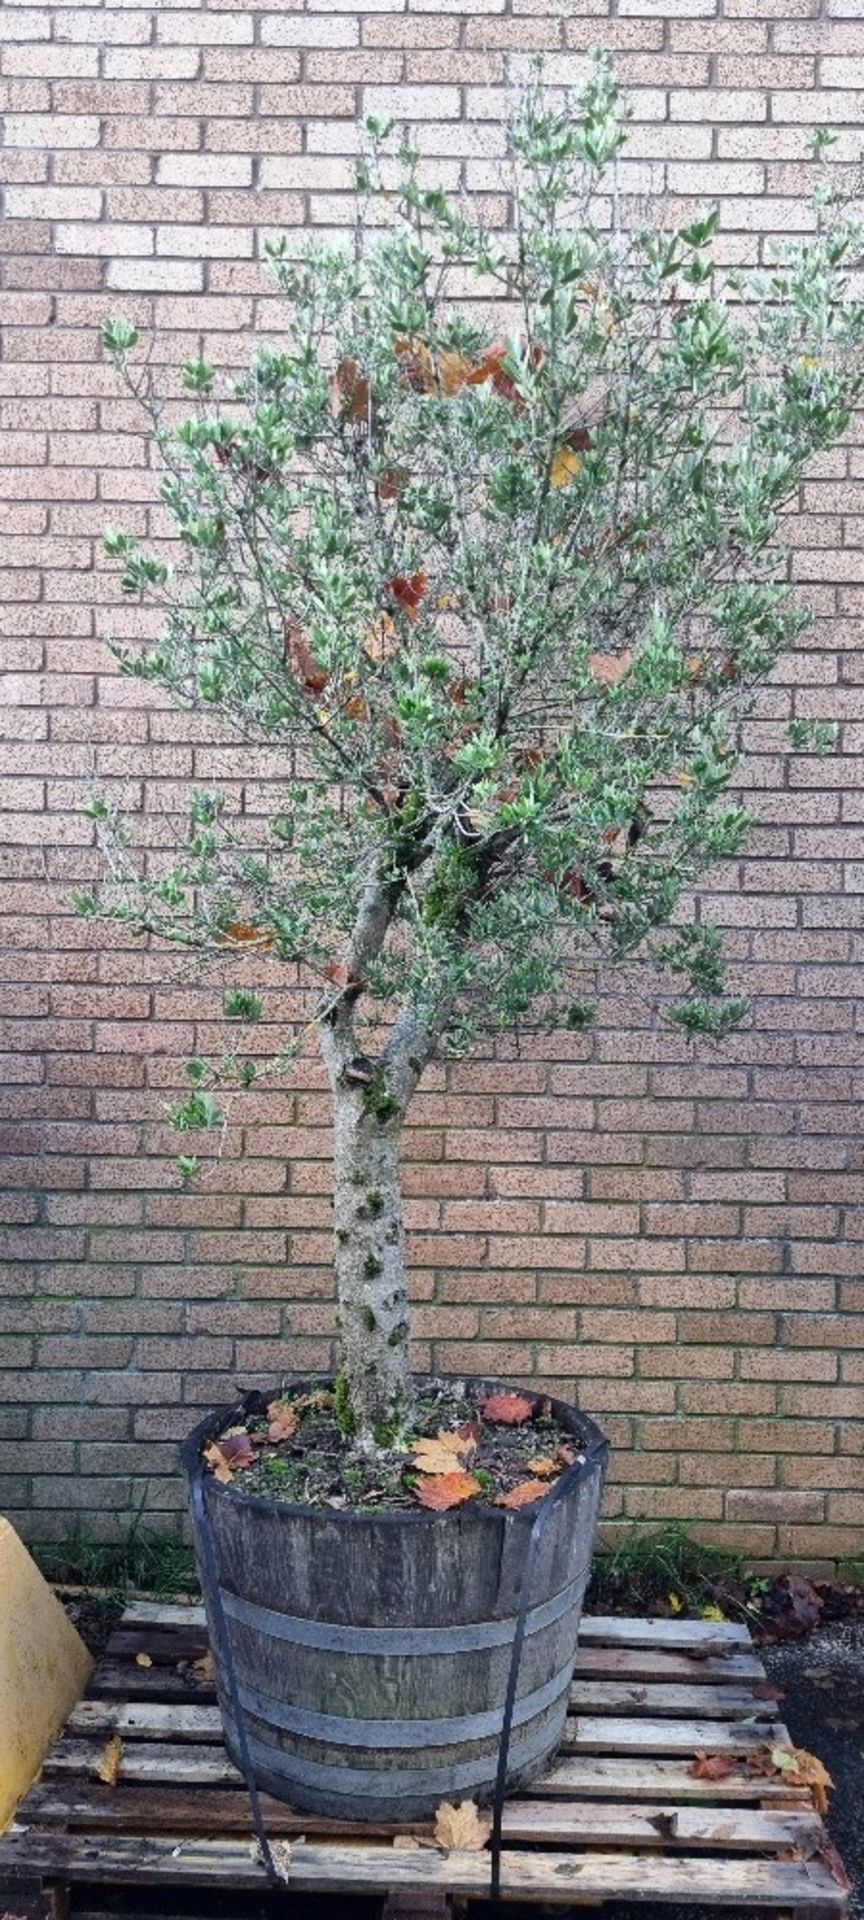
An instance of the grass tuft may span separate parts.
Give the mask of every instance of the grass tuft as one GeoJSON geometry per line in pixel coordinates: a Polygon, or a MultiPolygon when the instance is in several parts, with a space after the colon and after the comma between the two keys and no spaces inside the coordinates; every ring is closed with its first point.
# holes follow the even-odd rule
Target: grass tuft
{"type": "Polygon", "coordinates": [[[726,1583],[748,1583],[740,1556],[729,1550],[697,1540],[682,1523],[672,1522],[650,1533],[637,1526],[613,1547],[598,1550],[588,1594],[588,1605],[598,1610],[609,1606],[635,1615],[644,1609],[669,1600],[671,1594],[690,1612],[717,1602],[726,1583]]]}
{"type": "Polygon", "coordinates": [[[117,1542],[99,1543],[88,1540],[81,1526],[74,1527],[64,1541],[57,1543],[32,1544],[30,1550],[45,1576],[55,1585],[105,1589],[122,1599],[131,1590],[143,1590],[163,1599],[197,1590],[198,1582],[192,1550],[181,1542],[158,1534],[142,1526],[136,1517],[117,1542]]]}

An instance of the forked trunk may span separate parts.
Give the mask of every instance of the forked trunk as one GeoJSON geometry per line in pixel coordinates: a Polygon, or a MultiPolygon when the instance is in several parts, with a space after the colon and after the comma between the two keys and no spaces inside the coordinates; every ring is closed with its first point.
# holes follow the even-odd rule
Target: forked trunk
{"type": "Polygon", "coordinates": [[[403,1115],[391,1098],[374,1084],[343,1086],[334,1090],[334,1203],[335,1259],[343,1371],[359,1443],[366,1447],[406,1408],[410,1398],[407,1303],[399,1151],[403,1115]]]}

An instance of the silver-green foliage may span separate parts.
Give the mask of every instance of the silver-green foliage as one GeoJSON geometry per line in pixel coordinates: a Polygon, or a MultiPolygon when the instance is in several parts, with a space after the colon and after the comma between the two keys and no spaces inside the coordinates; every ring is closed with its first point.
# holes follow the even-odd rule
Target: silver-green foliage
{"type": "MultiPolygon", "coordinates": [[[[102,909],[171,940],[223,953],[267,949],[319,981],[321,1030],[374,1053],[376,1008],[401,1015],[379,1055],[386,1082],[399,1051],[414,1064],[391,1088],[401,1106],[434,1048],[469,1048],[478,1030],[546,1019],[581,1027],[591,1010],[573,996],[589,965],[646,955],[678,977],[685,996],[672,1015],[687,1032],[724,1033],[745,1008],[725,996],[718,936],[703,920],[671,932],[682,897],[710,865],[741,847],[748,818],[733,798],[739,719],[804,620],[789,599],[779,524],[809,461],[842,434],[862,384],[863,309],[846,286],[861,235],[817,170],[817,227],[773,269],[720,287],[712,262],[713,212],[678,229],[620,226],[615,176],[625,123],[613,75],[599,62],[581,99],[563,105],[538,82],[527,90],[512,129],[514,232],[489,233],[472,205],[421,185],[416,152],[374,125],[359,177],[354,247],[311,246],[299,265],[275,245],[270,262],[285,300],[285,331],[220,398],[216,372],[201,361],[184,369],[192,411],[178,428],[156,427],[182,557],[175,570],[120,532],[105,543],[123,565],[123,590],[165,606],[161,639],[139,650],[114,649],[123,671],[153,682],[284,758],[285,791],[254,845],[210,793],[192,793],[186,842],[167,870],[151,874],[101,801],[94,807],[112,864],[102,909]]],[[[152,403],[134,358],[135,329],[113,321],[105,341],[132,387],[152,403]]],[[[240,994],[225,1009],[230,1018],[257,1018],[258,999],[240,994]]],[[[207,1099],[196,1086],[179,1123],[197,1125],[207,1099]]]]}

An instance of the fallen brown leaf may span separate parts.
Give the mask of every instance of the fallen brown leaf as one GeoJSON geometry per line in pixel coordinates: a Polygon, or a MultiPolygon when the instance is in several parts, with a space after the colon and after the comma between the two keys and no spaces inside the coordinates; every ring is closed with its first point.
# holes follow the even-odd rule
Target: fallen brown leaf
{"type": "Polygon", "coordinates": [[[439,1847],[445,1850],[479,1851],[485,1848],[491,1828],[491,1817],[479,1815],[475,1801],[467,1800],[457,1805],[446,1801],[438,1807],[435,1818],[434,1837],[439,1847]]]}
{"type": "Polygon", "coordinates": [[[414,1489],[415,1498],[425,1507],[435,1511],[445,1511],[465,1502],[481,1491],[480,1484],[471,1475],[461,1471],[455,1471],[448,1474],[432,1475],[419,1482],[414,1489]]]}
{"type": "Polygon", "coordinates": [[[397,465],[381,469],[378,476],[377,485],[377,492],[379,498],[383,503],[397,498],[401,492],[411,479],[410,469],[397,465]]]}
{"type": "Polygon", "coordinates": [[[118,1779],[123,1753],[123,1743],[119,1734],[114,1734],[107,1742],[95,1770],[97,1776],[100,1781],[111,1786],[116,1785],[118,1779]]]}
{"type": "Polygon", "coordinates": [[[389,614],[383,612],[373,623],[366,635],[363,643],[365,652],[371,660],[377,664],[386,663],[399,651],[400,641],[395,623],[389,614]]]}
{"type": "Polygon", "coordinates": [[[834,1785],[833,1779],[817,1756],[804,1749],[777,1745],[771,1746],[766,1744],[747,1756],[748,1771],[760,1777],[771,1777],[778,1774],[792,1785],[809,1787],[815,1810],[824,1815],[828,1810],[828,1794],[834,1785]]]}
{"type": "Polygon", "coordinates": [[[138,1652],[135,1656],[135,1665],[141,1668],[151,1668],[153,1664],[151,1656],[144,1652],[138,1652]]]}
{"type": "Polygon", "coordinates": [[[728,1777],[737,1770],[737,1757],[727,1753],[708,1754],[704,1751],[698,1751],[688,1770],[692,1777],[709,1780],[720,1780],[728,1777]]]}
{"type": "Polygon", "coordinates": [[[518,1509],[543,1497],[548,1489],[541,1481],[534,1479],[519,1483],[497,1499],[495,1504],[508,1509],[518,1509]]]}
{"type": "Polygon", "coordinates": [[[452,1474],[456,1466],[461,1466],[476,1450],[476,1439],[468,1432],[442,1431],[435,1438],[423,1437],[414,1442],[411,1449],[418,1469],[426,1474],[452,1474]]]}
{"type": "Polygon", "coordinates": [[[328,671],[316,661],[302,628],[296,618],[289,616],[284,623],[286,663],[301,683],[304,691],[310,695],[316,695],[324,691],[330,678],[328,671]]]}
{"type": "Polygon", "coordinates": [[[340,361],[331,382],[331,396],[334,412],[353,424],[362,424],[368,420],[370,400],[369,384],[356,359],[346,357],[340,361]]]}
{"type": "Polygon", "coordinates": [[[542,1479],[553,1479],[557,1477],[561,1469],[561,1463],[557,1458],[543,1456],[529,1460],[526,1464],[528,1473],[542,1479]]]}
{"type": "Polygon", "coordinates": [[[224,1460],[232,1470],[253,1464],[257,1458],[254,1445],[248,1432],[244,1429],[240,1432],[227,1434],[221,1438],[218,1444],[224,1460]]]}
{"type": "Polygon", "coordinates": [[[534,1410],[534,1403],[521,1394],[502,1392],[490,1395],[480,1403],[480,1411],[484,1419],[496,1424],[517,1425],[522,1424],[532,1417],[534,1410]]]}
{"type": "Polygon", "coordinates": [[[291,1438],[298,1428],[298,1415],[295,1407],[282,1399],[276,1399],[268,1405],[268,1439],[274,1443],[291,1438]]]}
{"type": "Polygon", "coordinates": [[[220,1448],[216,1443],[212,1443],[203,1450],[203,1458],[211,1467],[215,1478],[222,1484],[229,1484],[233,1479],[233,1473],[220,1448]]]}

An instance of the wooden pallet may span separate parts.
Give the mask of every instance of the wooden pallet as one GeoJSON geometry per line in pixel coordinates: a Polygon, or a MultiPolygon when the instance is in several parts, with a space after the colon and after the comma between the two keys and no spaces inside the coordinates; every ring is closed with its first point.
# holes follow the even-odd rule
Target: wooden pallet
{"type": "MultiPolygon", "coordinates": [[[[577,1906],[649,1901],[733,1908],[743,1917],[773,1911],[811,1920],[845,1915],[849,1888],[808,1789],[748,1771],[747,1757],[762,1746],[790,1743],[746,1630],[735,1624],[595,1618],[584,1620],[565,1744],[553,1769],[505,1807],[501,1899],[577,1906]],[[717,1782],[693,1776],[690,1763],[699,1751],[733,1755],[736,1770],[717,1782]]],[[[224,1911],[218,1889],[266,1891],[266,1878],[250,1836],[249,1804],[239,1775],[225,1752],[211,1679],[193,1665],[207,1650],[203,1610],[138,1602],[128,1607],[88,1688],[19,1810],[16,1825],[0,1842],[0,1873],[78,1889],[86,1904],[99,1884],[161,1887],[155,1912],[171,1912],[167,1889],[199,1889],[194,1912],[224,1911]],[[99,1779],[107,1743],[117,1735],[123,1744],[116,1785],[99,1779]]],[[[432,1845],[394,1845],[395,1827],[357,1827],[295,1811],[264,1797],[270,1837],[290,1844],[286,1892],[388,1896],[394,1913],[402,1890],[409,1896],[408,1912],[445,1911],[448,1899],[484,1900],[489,1890],[489,1852],[442,1853],[432,1845]]],[[[430,1829],[414,1825],[401,1830],[428,1841],[430,1829]]]]}

